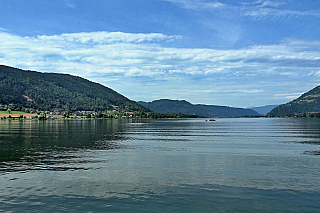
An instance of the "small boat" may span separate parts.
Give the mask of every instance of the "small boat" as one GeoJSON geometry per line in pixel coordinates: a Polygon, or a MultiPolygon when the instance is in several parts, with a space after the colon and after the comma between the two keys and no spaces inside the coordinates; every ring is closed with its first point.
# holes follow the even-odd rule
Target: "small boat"
{"type": "Polygon", "coordinates": [[[209,121],[217,121],[214,119],[209,119],[209,121]]]}

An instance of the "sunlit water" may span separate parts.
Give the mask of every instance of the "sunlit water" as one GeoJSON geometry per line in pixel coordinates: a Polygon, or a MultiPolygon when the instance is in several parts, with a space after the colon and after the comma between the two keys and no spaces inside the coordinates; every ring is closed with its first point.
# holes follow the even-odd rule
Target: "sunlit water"
{"type": "Polygon", "coordinates": [[[255,119],[218,119],[214,122],[207,122],[203,119],[169,120],[144,120],[136,123],[131,120],[19,121],[0,121],[0,212],[216,212],[320,212],[320,119],[312,118],[281,118],[277,119],[261,118],[255,119]]]}

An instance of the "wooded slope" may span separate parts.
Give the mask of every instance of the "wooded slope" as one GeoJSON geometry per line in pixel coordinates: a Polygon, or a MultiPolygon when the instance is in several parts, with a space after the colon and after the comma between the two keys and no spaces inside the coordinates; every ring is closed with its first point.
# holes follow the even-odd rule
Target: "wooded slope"
{"type": "Polygon", "coordinates": [[[313,89],[303,94],[298,98],[288,103],[280,105],[269,112],[268,115],[281,115],[296,114],[300,114],[314,112],[320,112],[320,86],[318,86],[313,89]]]}
{"type": "Polygon", "coordinates": [[[68,74],[42,73],[34,71],[27,71],[11,67],[0,65],[0,104],[19,104],[25,107],[37,108],[43,110],[50,110],[54,109],[75,111],[88,110],[105,110],[118,109],[148,112],[150,110],[143,106],[129,99],[109,88],[97,83],[92,82],[83,78],[69,75],[68,74]]]}
{"type": "Polygon", "coordinates": [[[149,108],[154,112],[159,113],[180,113],[185,114],[202,116],[209,117],[233,117],[249,115],[249,116],[260,115],[253,110],[249,109],[237,108],[223,106],[209,105],[199,105],[201,104],[195,105],[190,103],[184,100],[178,100],[160,99],[162,100],[157,100],[150,102],[137,102],[149,108]]]}

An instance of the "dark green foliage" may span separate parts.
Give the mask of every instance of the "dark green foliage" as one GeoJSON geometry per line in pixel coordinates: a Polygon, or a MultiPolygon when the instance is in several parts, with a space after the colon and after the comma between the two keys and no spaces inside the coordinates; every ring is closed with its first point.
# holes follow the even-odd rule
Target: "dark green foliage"
{"type": "Polygon", "coordinates": [[[165,99],[161,99],[163,100],[158,100],[150,102],[137,102],[149,108],[154,112],[159,113],[178,113],[208,117],[232,117],[250,115],[248,116],[259,115],[259,114],[253,110],[249,109],[235,108],[223,106],[207,105],[194,105],[186,101],[171,100],[165,99]]]}
{"type": "Polygon", "coordinates": [[[248,116],[255,116],[260,114],[251,109],[247,109],[230,107],[225,106],[207,105],[195,105],[197,106],[201,109],[207,112],[207,117],[229,117],[248,116]]]}
{"type": "Polygon", "coordinates": [[[144,106],[150,108],[153,112],[158,113],[177,113],[193,115],[204,115],[205,113],[204,111],[200,109],[196,106],[184,100],[178,100],[160,99],[162,100],[157,100],[150,102],[137,102],[144,106]]]}
{"type": "Polygon", "coordinates": [[[145,117],[156,119],[174,118],[198,118],[201,116],[193,115],[188,115],[180,113],[147,113],[149,114],[145,117]]]}
{"type": "Polygon", "coordinates": [[[80,77],[73,76],[66,74],[43,73],[32,71],[26,71],[6,66],[0,65],[0,91],[1,95],[0,100],[0,104],[8,104],[12,103],[20,105],[27,108],[34,108],[44,110],[49,110],[56,109],[66,111],[73,111],[92,110],[96,111],[105,110],[110,110],[115,107],[122,110],[148,112],[150,110],[142,106],[107,87],[97,83],[95,83],[80,77]]]}
{"type": "Polygon", "coordinates": [[[281,105],[275,108],[268,113],[268,115],[282,115],[295,114],[299,114],[315,112],[320,112],[320,86],[318,86],[313,89],[306,93],[305,93],[298,98],[286,104],[281,105]]]}

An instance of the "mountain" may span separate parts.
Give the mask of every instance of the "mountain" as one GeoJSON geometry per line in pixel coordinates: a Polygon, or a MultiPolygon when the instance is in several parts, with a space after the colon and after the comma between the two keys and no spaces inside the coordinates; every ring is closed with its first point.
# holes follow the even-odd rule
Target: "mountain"
{"type": "Polygon", "coordinates": [[[180,113],[188,115],[196,115],[203,116],[206,112],[202,110],[196,106],[184,100],[178,100],[160,99],[162,100],[157,100],[150,102],[146,102],[138,101],[138,103],[150,109],[154,112],[159,113],[180,113]]]}
{"type": "Polygon", "coordinates": [[[305,93],[298,98],[286,104],[281,105],[275,108],[268,113],[268,115],[281,115],[296,114],[300,114],[312,112],[320,112],[320,86],[318,86],[313,89],[305,93]]]}
{"type": "Polygon", "coordinates": [[[66,74],[44,73],[33,71],[27,71],[11,67],[0,65],[0,104],[16,104],[25,107],[35,108],[43,110],[48,110],[52,109],[76,111],[89,110],[106,110],[119,109],[136,111],[149,112],[149,109],[129,99],[109,88],[97,83],[92,82],[83,78],[66,74]]]}
{"type": "Polygon", "coordinates": [[[279,105],[265,105],[267,106],[255,107],[249,108],[257,112],[261,115],[265,115],[270,112],[273,108],[277,107],[279,105]]]}
{"type": "Polygon", "coordinates": [[[197,106],[201,109],[205,111],[206,111],[206,116],[209,117],[229,117],[248,116],[255,116],[260,114],[251,109],[247,109],[230,107],[226,106],[208,105],[195,105],[197,106]]]}
{"type": "Polygon", "coordinates": [[[203,105],[199,104],[195,105],[188,102],[184,100],[178,100],[160,99],[162,100],[157,100],[150,102],[145,102],[139,101],[138,103],[146,107],[150,108],[153,112],[160,113],[165,113],[169,112],[187,114],[191,115],[195,115],[209,117],[232,117],[250,115],[260,115],[253,110],[249,109],[235,108],[223,106],[209,105],[203,105]]]}

